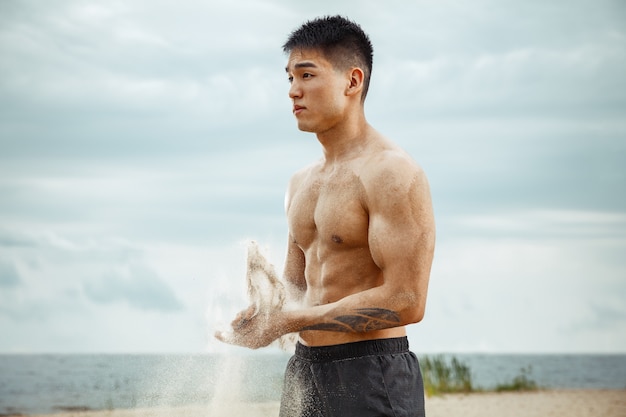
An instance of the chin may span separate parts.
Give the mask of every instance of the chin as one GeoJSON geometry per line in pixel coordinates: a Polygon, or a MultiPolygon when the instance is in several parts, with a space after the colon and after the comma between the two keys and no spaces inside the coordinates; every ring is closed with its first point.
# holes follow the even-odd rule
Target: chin
{"type": "Polygon", "coordinates": [[[307,124],[302,123],[298,123],[298,128],[300,131],[314,133],[316,132],[316,129],[314,127],[307,124]]]}

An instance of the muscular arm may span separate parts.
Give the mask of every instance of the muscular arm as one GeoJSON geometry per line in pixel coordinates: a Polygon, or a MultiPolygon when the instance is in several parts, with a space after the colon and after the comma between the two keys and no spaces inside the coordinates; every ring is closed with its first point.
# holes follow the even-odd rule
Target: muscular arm
{"type": "MultiPolygon", "coordinates": [[[[300,302],[303,298],[307,288],[305,273],[306,262],[304,253],[296,243],[290,231],[288,237],[286,259],[284,269],[283,277],[285,281],[288,294],[288,300],[291,304],[300,302]]],[[[285,197],[285,212],[288,212],[291,205],[292,196],[302,180],[305,170],[302,170],[294,175],[290,180],[285,197]]]]}
{"type": "Polygon", "coordinates": [[[283,276],[286,284],[288,303],[293,305],[302,301],[307,287],[305,277],[305,257],[303,253],[294,241],[293,237],[289,234],[289,239],[287,247],[287,254],[285,264],[284,272],[283,276]]]}
{"type": "Polygon", "coordinates": [[[381,308],[358,308],[348,312],[351,314],[342,315],[332,318],[332,322],[324,322],[304,327],[302,330],[321,330],[343,332],[365,332],[399,326],[400,318],[397,312],[381,308]]]}

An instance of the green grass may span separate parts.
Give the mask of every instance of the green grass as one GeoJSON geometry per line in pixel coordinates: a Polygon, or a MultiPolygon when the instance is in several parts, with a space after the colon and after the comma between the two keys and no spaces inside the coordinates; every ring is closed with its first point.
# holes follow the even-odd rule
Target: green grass
{"type": "Polygon", "coordinates": [[[521,368],[519,374],[513,378],[510,382],[502,384],[498,384],[494,390],[498,392],[509,391],[529,391],[538,389],[537,383],[529,377],[533,369],[529,366],[527,368],[521,368]]]}
{"type": "Polygon", "coordinates": [[[454,357],[449,362],[442,356],[429,357],[427,356],[420,361],[421,368],[426,394],[430,396],[443,393],[464,392],[470,392],[474,390],[471,376],[471,372],[468,366],[454,357]]]}
{"type": "MultiPolygon", "coordinates": [[[[471,371],[468,365],[464,363],[455,357],[453,357],[448,360],[442,355],[432,356],[425,356],[420,359],[420,365],[424,383],[426,395],[430,396],[448,393],[467,393],[481,391],[489,391],[482,388],[476,387],[472,381],[471,371]]],[[[509,382],[499,384],[492,390],[497,392],[508,391],[525,391],[539,389],[536,383],[531,377],[531,366],[527,368],[522,368],[519,374],[509,382]]]]}

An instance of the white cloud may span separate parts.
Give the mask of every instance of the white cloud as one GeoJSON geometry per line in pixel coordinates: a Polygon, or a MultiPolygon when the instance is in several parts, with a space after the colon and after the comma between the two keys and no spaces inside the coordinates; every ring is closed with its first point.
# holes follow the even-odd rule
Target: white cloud
{"type": "Polygon", "coordinates": [[[0,260],[0,287],[8,288],[18,286],[21,280],[18,272],[13,262],[8,262],[0,260]]]}
{"type": "Polygon", "coordinates": [[[87,297],[96,303],[107,304],[122,301],[127,302],[129,306],[141,309],[163,311],[176,311],[181,309],[182,305],[172,291],[153,270],[140,264],[131,264],[106,272],[99,280],[86,280],[83,284],[83,289],[87,297]]]}
{"type": "Polygon", "coordinates": [[[281,42],[302,21],[321,14],[344,13],[358,21],[372,36],[377,55],[366,113],[376,128],[408,150],[425,167],[431,182],[440,234],[426,320],[410,330],[416,346],[429,350],[626,350],[622,307],[625,235],[624,165],[626,125],[623,121],[626,61],[623,9],[608,1],[563,3],[481,2],[469,4],[452,1],[407,3],[401,6],[371,1],[355,9],[349,1],[294,4],[283,1],[189,1],[172,6],[170,1],[88,3],[76,1],[2,3],[0,15],[0,280],[0,328],[7,337],[0,340],[0,350],[105,351],[175,351],[221,349],[210,342],[211,329],[224,322],[245,302],[242,292],[245,249],[237,243],[249,237],[269,245],[280,266],[286,237],[282,197],[290,173],[322,155],[314,136],[299,133],[290,115],[281,42]],[[142,299],[140,288],[153,292],[142,299]]]}
{"type": "Polygon", "coordinates": [[[621,238],[626,235],[626,213],[604,212],[573,210],[530,210],[526,211],[516,210],[508,213],[474,214],[447,219],[447,223],[454,228],[459,228],[474,234],[486,234],[515,237],[527,237],[536,238],[540,237],[555,238],[569,237],[580,238],[616,237],[621,238]]]}
{"type": "Polygon", "coordinates": [[[443,242],[437,249],[429,293],[428,310],[425,320],[411,331],[418,335],[420,348],[430,351],[478,351],[533,352],[586,351],[610,352],[618,349],[626,340],[620,330],[626,326],[626,319],[622,308],[616,309],[616,304],[626,292],[623,276],[624,266],[606,265],[598,253],[621,250],[625,241],[598,242],[591,249],[585,239],[560,239],[519,241],[514,237],[496,239],[469,238],[443,242]],[[602,330],[588,325],[601,319],[604,325],[602,330]],[[609,344],[604,337],[595,337],[605,333],[612,334],[609,344]],[[607,306],[602,313],[597,305],[607,306]]]}

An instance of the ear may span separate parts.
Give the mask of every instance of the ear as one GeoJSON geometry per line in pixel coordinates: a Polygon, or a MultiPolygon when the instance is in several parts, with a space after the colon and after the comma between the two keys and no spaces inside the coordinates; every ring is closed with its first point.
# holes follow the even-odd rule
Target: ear
{"type": "Polygon", "coordinates": [[[359,95],[363,88],[364,77],[364,73],[361,68],[355,67],[350,70],[349,77],[349,84],[346,90],[346,95],[349,96],[359,95]]]}

